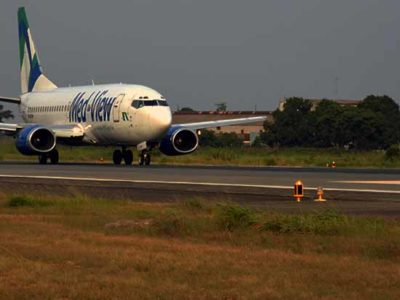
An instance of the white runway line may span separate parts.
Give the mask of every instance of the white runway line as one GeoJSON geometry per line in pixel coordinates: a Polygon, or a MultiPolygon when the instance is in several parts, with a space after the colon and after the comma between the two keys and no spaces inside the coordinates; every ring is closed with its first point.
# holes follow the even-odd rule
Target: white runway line
{"type": "MultiPolygon", "coordinates": [[[[202,182],[176,181],[143,180],[114,179],[98,178],[76,177],[48,176],[22,175],[4,174],[0,174],[0,178],[14,178],[37,179],[65,180],[76,181],[102,182],[129,183],[136,183],[159,184],[167,185],[171,184],[176,185],[185,185],[206,186],[237,187],[250,188],[273,189],[293,189],[293,186],[267,185],[238,184],[224,183],[202,182]]],[[[395,194],[400,194],[400,190],[390,190],[368,189],[354,189],[332,188],[324,188],[324,191],[356,192],[374,193],[395,194]]],[[[305,187],[305,190],[316,190],[318,187],[305,187]]]]}
{"type": "Polygon", "coordinates": [[[340,183],[357,184],[369,184],[386,185],[400,185],[400,180],[387,180],[385,181],[336,181],[334,182],[340,183]]]}

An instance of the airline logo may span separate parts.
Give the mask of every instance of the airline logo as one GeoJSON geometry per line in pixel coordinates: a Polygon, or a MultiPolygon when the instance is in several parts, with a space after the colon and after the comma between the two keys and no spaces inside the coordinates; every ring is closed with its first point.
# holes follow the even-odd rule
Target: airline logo
{"type": "Polygon", "coordinates": [[[122,120],[125,121],[129,121],[129,116],[127,112],[122,112],[122,120]]]}
{"type": "Polygon", "coordinates": [[[69,116],[69,121],[72,122],[84,123],[85,122],[105,122],[110,121],[112,108],[117,97],[107,96],[108,90],[100,91],[89,94],[85,92],[81,92],[76,95],[71,105],[69,116]]]}
{"type": "Polygon", "coordinates": [[[21,70],[22,88],[23,93],[32,91],[35,84],[38,79],[42,73],[39,61],[32,38],[30,32],[28,20],[26,16],[25,8],[21,8],[18,10],[19,34],[19,49],[21,70]]]}

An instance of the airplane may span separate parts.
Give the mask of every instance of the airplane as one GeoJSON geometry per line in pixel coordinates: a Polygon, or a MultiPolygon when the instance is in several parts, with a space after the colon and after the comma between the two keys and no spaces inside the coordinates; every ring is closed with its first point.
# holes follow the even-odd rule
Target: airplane
{"type": "Polygon", "coordinates": [[[142,85],[120,84],[111,84],[68,87],[58,87],[44,74],[32,36],[25,9],[22,7],[18,9],[19,45],[21,92],[20,97],[0,97],[0,101],[18,104],[21,116],[24,122],[20,124],[0,123],[0,131],[15,138],[16,149],[24,155],[38,156],[39,164],[59,164],[59,153],[56,146],[61,144],[73,146],[89,145],[115,147],[112,158],[115,165],[119,165],[123,162],[127,165],[131,165],[134,159],[133,152],[129,148],[136,147],[139,152],[139,165],[144,166],[150,165],[151,161],[150,151],[157,147],[165,155],[173,156],[189,154],[195,151],[199,145],[199,134],[201,129],[213,128],[264,121],[266,117],[255,117],[181,124],[172,124],[172,117],[171,110],[164,96],[154,89],[142,85]]]}

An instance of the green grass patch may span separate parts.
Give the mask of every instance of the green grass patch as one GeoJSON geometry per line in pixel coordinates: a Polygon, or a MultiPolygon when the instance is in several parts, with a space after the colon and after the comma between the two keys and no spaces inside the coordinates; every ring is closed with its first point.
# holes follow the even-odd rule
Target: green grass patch
{"type": "Polygon", "coordinates": [[[261,229],[264,230],[283,234],[298,233],[305,234],[309,233],[323,235],[363,235],[374,236],[383,235],[387,232],[386,228],[387,224],[384,219],[375,217],[366,217],[360,218],[341,214],[335,210],[327,209],[329,210],[320,211],[312,213],[307,213],[299,215],[271,214],[266,216],[266,221],[262,224],[261,229]]]}
{"type": "Polygon", "coordinates": [[[45,207],[53,205],[53,202],[51,201],[23,196],[14,196],[16,197],[11,197],[9,201],[8,202],[8,206],[11,207],[15,208],[20,207],[45,207]]]}
{"type": "Polygon", "coordinates": [[[249,208],[235,204],[220,204],[216,207],[215,212],[216,222],[218,226],[224,230],[232,231],[236,229],[245,229],[250,227],[250,226],[255,224],[256,217],[254,212],[249,208]]]}
{"type": "Polygon", "coordinates": [[[262,225],[262,229],[265,230],[280,233],[303,233],[326,234],[336,234],[340,232],[350,224],[348,218],[333,210],[328,210],[326,211],[301,215],[284,215],[278,214],[267,217],[267,221],[262,225]]]}
{"type": "MultiPolygon", "coordinates": [[[[152,162],[158,164],[182,164],[205,165],[226,165],[249,166],[310,166],[325,167],[335,161],[338,168],[345,167],[400,168],[400,157],[398,154],[398,149],[394,146],[386,151],[357,151],[332,148],[325,149],[311,148],[285,148],[275,149],[256,147],[213,148],[200,146],[197,151],[189,155],[173,157],[163,155],[157,150],[152,151],[152,162]]],[[[112,155],[114,148],[86,146],[78,147],[69,147],[60,145],[58,148],[61,162],[85,162],[112,163],[112,155]]],[[[0,138],[0,160],[37,160],[36,156],[24,156],[16,150],[13,139],[6,137],[0,138]]],[[[138,152],[134,151],[135,157],[138,157],[138,152]]]]}
{"type": "Polygon", "coordinates": [[[137,235],[153,237],[187,239],[210,243],[225,243],[237,246],[246,245],[270,249],[284,249],[296,253],[321,253],[359,255],[371,259],[400,259],[400,221],[375,217],[362,217],[346,215],[332,209],[305,213],[286,214],[260,209],[256,209],[234,203],[200,198],[190,198],[181,202],[157,204],[141,203],[119,200],[97,199],[81,196],[56,198],[37,195],[0,196],[4,212],[17,215],[36,214],[46,217],[58,216],[57,221],[60,225],[78,230],[102,233],[113,236],[133,236],[137,235]]]}
{"type": "Polygon", "coordinates": [[[203,199],[199,198],[189,198],[183,202],[183,205],[187,208],[192,211],[201,211],[207,208],[207,205],[203,199]]]}

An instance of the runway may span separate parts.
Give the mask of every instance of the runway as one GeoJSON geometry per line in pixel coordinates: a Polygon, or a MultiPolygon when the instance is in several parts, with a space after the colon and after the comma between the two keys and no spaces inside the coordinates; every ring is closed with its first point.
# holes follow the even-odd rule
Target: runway
{"type": "Polygon", "coordinates": [[[223,198],[280,209],[285,207],[294,200],[291,196],[294,182],[300,179],[304,183],[306,196],[304,207],[314,207],[315,189],[320,186],[324,188],[329,204],[325,206],[335,206],[354,213],[368,213],[400,216],[400,170],[348,169],[302,168],[288,168],[266,167],[259,168],[241,167],[222,167],[164,166],[138,167],[117,166],[105,164],[77,164],[39,165],[32,163],[0,163],[0,187],[5,190],[12,191],[18,186],[33,190],[52,192],[82,191],[93,195],[114,198],[125,198],[146,201],[167,201],[190,196],[199,196],[223,198]]]}

